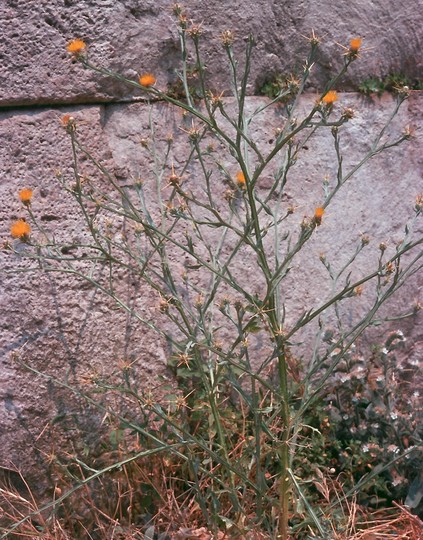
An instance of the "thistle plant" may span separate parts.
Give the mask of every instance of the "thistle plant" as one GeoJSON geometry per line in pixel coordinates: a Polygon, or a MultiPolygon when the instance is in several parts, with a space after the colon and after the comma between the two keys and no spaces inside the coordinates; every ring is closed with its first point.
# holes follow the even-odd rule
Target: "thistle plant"
{"type": "MultiPolygon", "coordinates": [[[[23,256],[36,262],[29,270],[64,273],[78,277],[114,300],[118,306],[162,338],[169,351],[168,364],[174,375],[174,385],[158,397],[142,386],[139,373],[132,364],[111,367],[109,374],[91,378],[91,389],[83,390],[68,379],[53,381],[78,395],[142,439],[143,450],[80,479],[72,491],[114,468],[149,455],[163,454],[183,464],[185,492],[197,500],[204,521],[216,537],[223,526],[232,537],[248,537],[249,531],[263,530],[272,538],[287,540],[290,536],[290,516],[303,515],[308,527],[323,539],[331,536],[321,510],[309,504],[305,485],[297,473],[297,448],[306,441],[304,418],[322,395],[338,365],[345,359],[355,342],[375,320],[380,307],[421,267],[423,239],[412,235],[423,206],[418,198],[402,239],[390,253],[381,247],[375,269],[364,275],[354,264],[369,242],[362,236],[342,268],[338,269],[326,254],[320,257],[328,276],[327,297],[297,317],[291,317],[286,300],[288,276],[298,257],[323,225],[333,199],[342,196],[342,187],[373,157],[410,139],[410,130],[388,137],[388,131],[409,90],[399,87],[394,106],[384,126],[374,134],[368,150],[357,163],[345,164],[342,136],[355,114],[351,108],[337,109],[337,84],[361,52],[361,40],[355,37],[345,51],[341,70],[329,81],[307,113],[302,111],[301,98],[318,54],[319,40],[314,33],[309,40],[310,47],[301,78],[287,78],[275,97],[252,109],[246,94],[254,39],[248,37],[242,67],[233,53],[234,35],[229,31],[222,33],[222,46],[227,58],[233,96],[228,98],[209,89],[200,51],[201,27],[189,22],[181,6],[175,5],[182,59],[178,76],[183,90],[180,98],[161,89],[154,74],[145,73],[134,81],[90,62],[87,45],[79,39],[68,44],[68,51],[81,66],[139,89],[149,110],[150,137],[140,144],[152,174],[124,185],[97,159],[79,133],[77,120],[68,114],[62,119],[73,154],[73,177],[58,171],[59,186],[74,200],[85,223],[84,241],[69,248],[69,242],[60,242],[34,217],[32,192],[26,190],[19,195],[29,217],[12,225],[12,235],[28,244],[23,256]],[[297,208],[284,197],[303,147],[321,130],[330,131],[335,159],[334,178],[322,181],[323,197],[297,227],[293,220],[297,208]],[[157,298],[157,308],[152,315],[125,300],[118,281],[129,274],[157,298]],[[173,134],[164,137],[158,127],[165,105],[181,111],[180,130],[190,143],[187,156],[175,155],[173,134]],[[278,107],[281,123],[270,148],[253,137],[253,127],[266,110],[278,107]],[[348,324],[344,321],[345,304],[366,288],[369,304],[364,314],[348,324]],[[308,361],[300,371],[293,353],[293,343],[300,341],[310,327],[315,335],[308,361]],[[87,177],[81,172],[81,160],[89,161],[99,175],[87,177]],[[194,59],[197,76],[195,94],[189,83],[190,59],[194,59]],[[126,407],[118,408],[98,395],[121,399],[126,407]],[[260,183],[264,176],[273,178],[270,188],[263,189],[260,183]],[[249,271],[239,272],[242,267],[254,269],[254,279],[249,271]],[[328,338],[329,321],[336,322],[328,338]]],[[[27,364],[27,368],[48,379],[53,377],[27,364]]]]}

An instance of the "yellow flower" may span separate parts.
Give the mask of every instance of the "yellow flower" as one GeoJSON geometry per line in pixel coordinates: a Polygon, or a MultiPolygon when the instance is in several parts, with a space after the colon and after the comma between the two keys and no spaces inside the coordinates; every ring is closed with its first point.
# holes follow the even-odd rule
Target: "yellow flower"
{"type": "Polygon", "coordinates": [[[322,102],[327,105],[332,105],[338,99],[337,92],[333,90],[327,92],[323,98],[322,97],[322,102]]]}
{"type": "Polygon", "coordinates": [[[350,40],[350,50],[349,48],[350,53],[357,54],[362,44],[362,39],[358,37],[350,40]]]}
{"type": "Polygon", "coordinates": [[[11,226],[11,233],[12,237],[17,238],[23,239],[24,240],[28,237],[31,232],[31,230],[30,226],[27,222],[22,219],[21,219],[17,221],[11,226]]]}
{"type": "Polygon", "coordinates": [[[69,53],[77,55],[82,53],[86,48],[86,44],[83,40],[79,39],[75,39],[68,43],[69,44],[65,47],[69,53]]]}
{"type": "Polygon", "coordinates": [[[244,175],[242,171],[239,171],[236,175],[236,177],[237,183],[240,188],[244,188],[246,185],[246,180],[244,175]]]}
{"type": "Polygon", "coordinates": [[[25,188],[19,191],[19,197],[21,201],[24,205],[28,205],[30,204],[33,193],[33,191],[32,190],[28,188],[25,188]]]}
{"type": "Polygon", "coordinates": [[[153,86],[156,82],[156,78],[153,74],[149,73],[143,73],[139,78],[139,83],[141,86],[148,87],[153,86]]]}
{"type": "Polygon", "coordinates": [[[61,119],[61,121],[64,127],[67,127],[72,117],[70,114],[65,114],[61,119]]]}
{"type": "Polygon", "coordinates": [[[318,207],[315,209],[314,216],[314,220],[317,226],[318,226],[321,224],[323,216],[325,211],[323,207],[318,207]]]}

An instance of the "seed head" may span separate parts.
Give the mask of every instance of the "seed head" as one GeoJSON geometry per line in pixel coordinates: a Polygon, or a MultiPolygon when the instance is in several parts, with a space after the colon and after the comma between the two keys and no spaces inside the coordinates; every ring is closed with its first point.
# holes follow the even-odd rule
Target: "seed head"
{"type": "Polygon", "coordinates": [[[361,234],[361,243],[363,247],[369,244],[370,243],[370,239],[368,235],[364,234],[361,234]]]}
{"type": "Polygon", "coordinates": [[[235,197],[235,194],[234,190],[230,189],[227,189],[224,193],[224,197],[227,202],[232,202],[235,197]]]}
{"type": "Polygon", "coordinates": [[[187,17],[185,14],[181,13],[178,18],[180,27],[184,30],[187,28],[188,22],[187,17]]]}
{"type": "Polygon", "coordinates": [[[65,114],[61,119],[61,123],[68,133],[77,131],[76,130],[76,122],[74,117],[69,114],[65,114]]]}
{"type": "Polygon", "coordinates": [[[234,40],[234,34],[233,32],[229,30],[225,30],[221,35],[221,40],[224,47],[226,48],[230,47],[233,44],[234,40]]]}
{"type": "Polygon", "coordinates": [[[172,168],[172,172],[168,179],[171,186],[179,186],[181,182],[181,177],[176,174],[172,168]]]}
{"type": "Polygon", "coordinates": [[[385,273],[388,274],[388,275],[393,273],[395,268],[394,269],[394,264],[392,262],[388,262],[385,266],[385,273]]]}
{"type": "Polygon", "coordinates": [[[321,41],[321,37],[320,39],[315,33],[313,28],[311,35],[307,38],[308,40],[311,44],[314,47],[318,46],[321,41]]]}
{"type": "Polygon", "coordinates": [[[204,297],[202,295],[198,295],[194,302],[194,304],[197,309],[201,309],[203,307],[204,303],[204,297]]]}
{"type": "Polygon", "coordinates": [[[342,118],[346,120],[349,120],[355,117],[355,113],[354,109],[350,108],[344,108],[342,112],[342,118]]]}
{"type": "Polygon", "coordinates": [[[183,367],[181,366],[189,367],[191,358],[188,354],[184,353],[181,353],[177,355],[178,361],[177,367],[183,367]]]}
{"type": "Polygon", "coordinates": [[[180,16],[183,10],[181,4],[177,3],[175,3],[174,5],[173,3],[172,10],[173,14],[178,17],[180,16]]]}
{"type": "Polygon", "coordinates": [[[170,301],[167,299],[163,297],[161,297],[158,308],[159,308],[160,313],[168,313],[170,305],[170,301]]]}
{"type": "Polygon", "coordinates": [[[405,139],[408,140],[412,139],[415,135],[414,130],[411,126],[407,125],[403,130],[402,134],[405,139]]]}
{"type": "Polygon", "coordinates": [[[188,135],[190,140],[194,142],[199,140],[200,138],[200,130],[197,126],[193,125],[192,126],[188,131],[188,135]]]}
{"type": "Polygon", "coordinates": [[[197,40],[201,35],[203,33],[202,29],[201,24],[193,24],[187,31],[193,40],[197,40]]]}
{"type": "Polygon", "coordinates": [[[354,288],[353,292],[354,296],[361,296],[363,291],[363,286],[358,286],[354,288]]]}
{"type": "Polygon", "coordinates": [[[307,230],[311,229],[312,223],[308,217],[306,216],[304,216],[301,222],[300,226],[302,231],[307,231],[307,230]]]}

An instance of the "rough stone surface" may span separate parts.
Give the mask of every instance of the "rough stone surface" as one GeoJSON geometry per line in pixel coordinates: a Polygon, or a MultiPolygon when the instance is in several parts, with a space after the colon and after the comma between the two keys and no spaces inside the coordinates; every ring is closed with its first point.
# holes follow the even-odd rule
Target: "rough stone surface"
{"type": "MultiPolygon", "coordinates": [[[[138,324],[135,318],[117,309],[112,301],[74,276],[13,271],[28,266],[19,256],[3,250],[0,261],[3,314],[0,321],[1,378],[0,393],[0,466],[18,465],[26,473],[35,472],[53,447],[71,448],[74,444],[95,446],[104,418],[65,390],[29,373],[13,360],[13,353],[35,368],[67,380],[81,389],[91,377],[117,371],[122,360],[133,362],[139,388],[155,388],[158,373],[164,374],[170,349],[155,333],[138,324]]],[[[32,209],[39,224],[60,241],[79,242],[84,238],[83,220],[69,197],[60,189],[54,172],[60,168],[66,180],[72,176],[72,158],[69,140],[60,121],[62,114],[69,113],[76,119],[81,139],[94,156],[102,161],[120,182],[129,186],[137,177],[144,180],[148,196],[153,199],[153,170],[148,151],[152,149],[151,124],[155,127],[158,154],[162,155],[169,133],[174,139],[168,169],[172,162],[179,171],[189,150],[188,139],[180,113],[164,104],[156,104],[151,112],[146,104],[124,104],[3,112],[0,117],[1,199],[1,238],[7,240],[12,220],[27,215],[16,195],[19,189],[30,185],[35,191],[32,209]]],[[[329,290],[327,275],[319,261],[320,253],[324,253],[336,269],[352,255],[362,232],[370,235],[371,243],[359,257],[352,278],[376,267],[379,242],[387,242],[390,254],[402,236],[404,223],[413,212],[414,197],[421,187],[422,159],[418,140],[413,140],[373,159],[347,184],[328,209],[322,226],[317,229],[306,251],[294,261],[286,283],[287,325],[291,324],[305,310],[323,301],[329,290]]],[[[305,144],[287,187],[287,197],[283,204],[298,206],[287,225],[288,230],[297,230],[305,214],[310,216],[323,199],[322,180],[326,175],[333,183],[336,170],[331,134],[328,130],[315,136],[305,144]]],[[[343,94],[339,103],[358,109],[358,115],[343,131],[342,143],[345,153],[345,170],[365,153],[373,136],[389,115],[394,105],[393,98],[388,95],[370,102],[355,94],[343,94]]],[[[158,296],[138,285],[134,276],[119,275],[119,295],[146,319],[160,318],[157,308],[158,296]]],[[[387,136],[394,137],[409,123],[419,130],[422,126],[423,96],[416,91],[402,107],[387,136]]],[[[275,129],[282,124],[279,108],[271,107],[250,129],[263,151],[271,147],[275,129]]],[[[383,310],[386,316],[407,310],[418,298],[421,281],[420,274],[415,276],[383,310]]],[[[233,264],[232,273],[259,295],[262,286],[255,276],[255,259],[246,252],[245,258],[233,264]]],[[[422,340],[420,315],[392,324],[391,328],[401,327],[408,338],[411,354],[418,356],[422,340]]],[[[366,289],[362,296],[352,299],[343,315],[347,324],[352,324],[363,311],[372,292],[366,289]]],[[[186,189],[198,190],[199,175],[196,166],[190,166],[183,175],[186,189]]],[[[236,161],[216,147],[220,162],[234,176],[237,171],[236,161]]],[[[222,206],[226,187],[221,176],[215,172],[213,188],[222,206]]],[[[81,172],[103,183],[88,159],[80,161],[81,172]]],[[[263,195],[273,182],[270,168],[260,181],[259,192],[263,195]]],[[[265,98],[249,98],[247,105],[250,111],[266,102],[265,98]]],[[[251,342],[253,355],[259,360],[262,346],[260,340],[251,342]]],[[[301,108],[307,110],[316,98],[311,94],[302,100],[301,108]]],[[[368,345],[380,338],[380,333],[367,334],[368,345]]],[[[173,263],[177,271],[184,269],[184,261],[177,259],[173,263]]],[[[15,241],[16,250],[25,252],[26,246],[15,241]]],[[[161,192],[165,201],[170,189],[164,185],[161,192]]],[[[224,342],[226,335],[224,329],[216,336],[224,342]]],[[[34,235],[42,240],[42,230],[34,230],[34,235]]],[[[234,107],[228,99],[228,110],[234,107]]]]}
{"type": "MultiPolygon", "coordinates": [[[[162,88],[175,81],[175,71],[180,65],[179,40],[169,0],[52,0],[48,2],[9,0],[1,0],[0,5],[0,26],[2,37],[0,48],[2,71],[0,78],[0,106],[13,106],[33,104],[80,103],[121,99],[129,100],[141,94],[106,78],[100,78],[73,63],[65,49],[66,44],[75,37],[83,38],[89,45],[89,58],[95,63],[109,68],[135,79],[138,72],[151,71],[157,74],[158,85],[162,88]]],[[[352,90],[365,78],[401,72],[411,79],[423,77],[423,61],[420,53],[423,48],[423,32],[418,15],[421,10],[421,0],[410,0],[399,8],[394,0],[385,0],[340,2],[278,1],[269,0],[221,2],[204,2],[189,0],[185,2],[188,18],[202,23],[203,33],[202,51],[212,87],[222,90],[228,90],[226,66],[219,36],[226,29],[234,30],[236,37],[235,50],[242,60],[246,36],[251,33],[257,40],[252,66],[249,93],[254,94],[272,74],[300,71],[307,51],[307,39],[313,29],[322,39],[321,51],[311,80],[314,87],[322,87],[341,62],[344,50],[340,44],[347,45],[352,37],[361,36],[365,42],[360,59],[341,83],[341,89],[352,90]]]]}

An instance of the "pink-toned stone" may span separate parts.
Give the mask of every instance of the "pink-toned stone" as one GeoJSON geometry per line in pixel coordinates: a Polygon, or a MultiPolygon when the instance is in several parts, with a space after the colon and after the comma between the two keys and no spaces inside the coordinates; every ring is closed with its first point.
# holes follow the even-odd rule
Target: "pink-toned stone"
{"type": "MultiPolygon", "coordinates": [[[[167,0],[123,0],[52,0],[48,2],[4,0],[0,12],[1,44],[0,106],[77,103],[129,100],[140,95],[139,91],[86,71],[72,61],[65,48],[67,43],[74,38],[81,38],[87,41],[90,61],[135,79],[140,72],[149,71],[156,73],[160,88],[164,88],[176,80],[175,70],[180,68],[179,38],[171,10],[172,3],[167,0]]],[[[203,32],[201,49],[211,85],[217,90],[228,90],[227,65],[219,36],[226,28],[235,32],[235,50],[242,64],[246,38],[250,33],[256,38],[257,44],[253,56],[248,92],[253,95],[275,73],[300,73],[308,47],[307,38],[313,29],[322,40],[316,67],[311,78],[312,86],[321,88],[340,65],[350,39],[359,36],[363,38],[363,51],[347,77],[340,82],[340,87],[348,90],[355,89],[365,78],[401,72],[411,80],[422,77],[423,30],[418,15],[421,9],[420,0],[409,0],[400,10],[394,1],[352,2],[273,2],[268,0],[221,2],[206,2],[190,0],[185,3],[188,19],[201,23],[203,32]]]]}
{"type": "MultiPolygon", "coordinates": [[[[12,462],[28,473],[41,470],[40,464],[52,448],[70,449],[75,442],[95,446],[104,419],[100,411],[95,412],[66,390],[28,372],[15,362],[14,354],[36,369],[69,382],[83,391],[90,377],[112,373],[122,360],[133,362],[136,379],[140,389],[155,389],[158,373],[164,374],[171,349],[161,338],[114,305],[112,301],[75,277],[51,273],[16,271],[29,265],[17,255],[3,250],[0,259],[3,314],[1,318],[0,465],[7,466],[12,462]]],[[[170,161],[179,172],[189,151],[187,128],[179,112],[164,104],[157,104],[151,109],[142,103],[2,112],[0,118],[0,155],[1,239],[9,239],[9,226],[13,219],[28,216],[16,195],[19,188],[34,188],[33,212],[40,224],[61,241],[72,244],[87,238],[83,220],[69,194],[63,194],[56,178],[56,170],[61,169],[67,182],[72,181],[72,157],[70,143],[60,120],[65,112],[76,118],[80,139],[96,159],[101,160],[122,185],[130,185],[136,178],[142,178],[153,201],[154,181],[151,162],[145,143],[151,148],[150,113],[154,127],[160,156],[170,133],[174,139],[170,161]]],[[[414,197],[421,189],[422,158],[417,139],[376,157],[351,180],[333,201],[305,251],[294,261],[284,289],[288,327],[306,310],[324,301],[329,291],[327,276],[318,258],[323,251],[334,267],[339,268],[352,253],[362,233],[367,233],[372,241],[358,259],[352,278],[377,267],[378,243],[387,242],[390,255],[402,237],[404,223],[413,213],[414,197]]],[[[322,183],[325,176],[333,183],[336,169],[331,133],[328,129],[306,143],[288,183],[285,205],[297,206],[286,228],[296,231],[305,215],[311,216],[323,200],[322,183]]],[[[355,94],[342,94],[336,107],[349,106],[358,110],[357,117],[345,127],[342,142],[345,153],[345,168],[361,159],[374,135],[389,115],[394,104],[390,94],[371,102],[355,94]]],[[[157,294],[138,284],[136,277],[118,273],[118,293],[147,320],[160,321],[157,294]]],[[[394,138],[409,123],[418,131],[422,125],[423,97],[416,91],[404,105],[387,135],[394,138]]],[[[263,151],[271,147],[275,129],[281,126],[280,110],[272,106],[249,129],[263,151]]],[[[384,315],[391,315],[410,309],[418,296],[422,277],[418,273],[385,308],[384,315]]],[[[263,286],[256,276],[257,260],[246,252],[245,257],[233,263],[232,272],[254,293],[261,294],[263,286]]],[[[346,324],[352,324],[364,310],[372,290],[365,289],[362,296],[351,299],[343,312],[346,324]]],[[[420,315],[392,325],[402,328],[415,350],[422,339],[420,315]]],[[[184,173],[185,189],[197,190],[202,179],[195,165],[184,173]]],[[[234,176],[239,169],[233,157],[218,146],[219,159],[234,176]]],[[[80,161],[81,173],[104,183],[88,159],[80,161]]],[[[222,209],[225,184],[216,171],[212,183],[222,209]]],[[[259,364],[264,344],[252,338],[251,345],[254,361],[259,364]]],[[[272,183],[270,168],[260,180],[259,193],[263,195],[272,183]]],[[[265,98],[248,98],[247,107],[250,112],[266,102],[265,98]]],[[[307,95],[301,101],[301,110],[306,110],[314,103],[315,95],[307,95]]],[[[171,261],[177,275],[185,268],[182,258],[171,261]]],[[[216,335],[224,344],[231,336],[224,327],[216,335]]],[[[161,192],[165,201],[170,191],[165,182],[161,192]]],[[[24,254],[25,246],[15,241],[15,248],[24,254]]],[[[310,358],[310,349],[303,349],[304,361],[310,358]]],[[[233,99],[226,101],[228,111],[233,111],[233,99]]],[[[34,228],[34,236],[42,241],[42,233],[34,228]]],[[[367,342],[378,339],[377,335],[368,334],[367,342]]],[[[310,332],[297,338],[310,340],[310,332]]]]}

